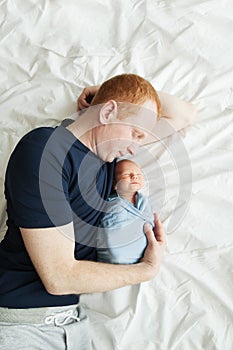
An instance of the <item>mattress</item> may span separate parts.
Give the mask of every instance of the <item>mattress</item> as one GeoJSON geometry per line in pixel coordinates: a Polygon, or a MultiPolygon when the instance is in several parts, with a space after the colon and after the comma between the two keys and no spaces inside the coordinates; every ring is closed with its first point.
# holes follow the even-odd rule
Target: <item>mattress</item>
{"type": "Polygon", "coordinates": [[[27,0],[1,0],[0,5],[0,141],[0,165],[1,169],[0,188],[0,227],[1,237],[5,235],[7,214],[4,193],[4,179],[6,166],[10,155],[19,139],[28,131],[38,126],[55,126],[76,111],[76,99],[85,86],[96,85],[115,75],[123,73],[135,73],[149,80],[156,89],[179,97],[196,105],[198,113],[193,125],[159,142],[142,148],[136,158],[144,170],[148,180],[146,190],[155,211],[159,213],[167,235],[167,247],[159,274],[152,280],[137,286],[123,288],[110,292],[81,295],[81,299],[90,319],[92,339],[92,349],[123,350],[233,350],[233,134],[233,13],[231,1],[199,0],[132,0],[128,1],[92,0],[69,1],[27,0]]]}

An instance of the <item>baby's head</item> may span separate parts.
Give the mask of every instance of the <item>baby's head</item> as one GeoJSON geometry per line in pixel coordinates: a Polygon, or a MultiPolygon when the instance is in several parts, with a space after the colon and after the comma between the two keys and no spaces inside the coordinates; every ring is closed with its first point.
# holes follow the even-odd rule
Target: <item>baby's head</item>
{"type": "Polygon", "coordinates": [[[116,164],[115,169],[114,188],[119,195],[124,196],[124,194],[135,193],[142,188],[143,188],[144,184],[144,177],[141,168],[134,162],[130,160],[124,159],[125,160],[118,161],[116,164]]]}

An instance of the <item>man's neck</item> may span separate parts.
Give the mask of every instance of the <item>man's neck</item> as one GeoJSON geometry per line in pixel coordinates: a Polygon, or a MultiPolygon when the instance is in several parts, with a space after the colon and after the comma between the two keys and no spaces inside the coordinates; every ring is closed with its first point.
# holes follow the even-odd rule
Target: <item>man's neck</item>
{"type": "Polygon", "coordinates": [[[80,116],[71,124],[66,127],[75,137],[79,140],[89,149],[94,153],[95,145],[94,134],[94,130],[95,128],[98,124],[90,113],[85,112],[85,113],[80,116]]]}

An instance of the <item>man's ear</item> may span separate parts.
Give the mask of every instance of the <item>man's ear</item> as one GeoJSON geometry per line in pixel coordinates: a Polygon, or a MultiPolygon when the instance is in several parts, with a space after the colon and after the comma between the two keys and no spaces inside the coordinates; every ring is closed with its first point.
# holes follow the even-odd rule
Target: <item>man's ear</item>
{"type": "Polygon", "coordinates": [[[118,109],[116,101],[112,100],[108,100],[101,108],[99,114],[99,120],[101,124],[108,124],[116,120],[117,119],[118,109]]]}

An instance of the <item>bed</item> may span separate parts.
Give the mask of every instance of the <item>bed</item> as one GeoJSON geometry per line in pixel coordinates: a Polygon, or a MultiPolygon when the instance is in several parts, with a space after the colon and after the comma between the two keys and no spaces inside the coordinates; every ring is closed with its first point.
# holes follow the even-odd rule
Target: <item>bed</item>
{"type": "Polygon", "coordinates": [[[0,229],[2,238],[6,229],[6,207],[4,195],[4,178],[7,161],[18,140],[28,131],[38,126],[55,126],[75,112],[77,97],[85,86],[95,85],[117,74],[130,72],[138,74],[149,80],[156,88],[192,102],[197,106],[198,114],[194,124],[186,129],[158,143],[143,147],[136,159],[142,165],[148,180],[147,192],[154,208],[159,213],[167,234],[167,246],[163,263],[159,273],[152,281],[112,292],[82,295],[82,300],[91,321],[92,349],[125,350],[233,350],[233,135],[233,14],[231,1],[199,0],[131,0],[125,1],[95,0],[65,1],[59,0],[1,0],[0,5],[0,105],[1,109],[0,126],[0,162],[1,172],[0,229]]]}

